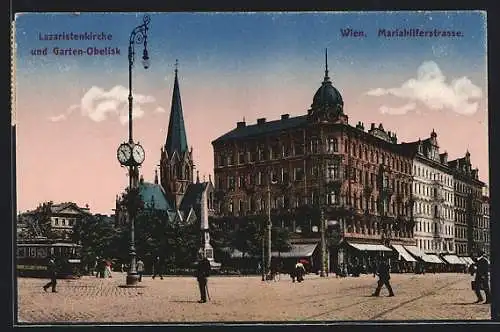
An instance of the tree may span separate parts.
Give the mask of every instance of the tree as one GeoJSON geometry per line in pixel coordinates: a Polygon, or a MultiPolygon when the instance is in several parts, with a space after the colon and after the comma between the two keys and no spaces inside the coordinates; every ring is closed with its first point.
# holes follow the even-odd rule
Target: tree
{"type": "Polygon", "coordinates": [[[89,214],[77,220],[74,226],[72,236],[72,240],[82,246],[82,263],[89,265],[93,265],[97,257],[106,258],[116,258],[119,253],[122,246],[116,246],[123,235],[120,231],[116,231],[113,226],[105,216],[95,216],[89,214]]]}

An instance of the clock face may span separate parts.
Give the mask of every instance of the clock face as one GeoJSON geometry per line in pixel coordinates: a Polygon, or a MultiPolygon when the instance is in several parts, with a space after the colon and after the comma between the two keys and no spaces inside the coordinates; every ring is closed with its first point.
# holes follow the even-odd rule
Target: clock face
{"type": "Polygon", "coordinates": [[[140,165],[144,161],[145,157],[145,153],[143,148],[141,145],[137,144],[135,145],[134,146],[132,152],[132,156],[135,162],[140,165]]]}
{"type": "Polygon", "coordinates": [[[117,152],[117,157],[119,161],[122,165],[124,165],[130,160],[132,153],[132,149],[128,143],[124,143],[120,145],[117,152]]]}

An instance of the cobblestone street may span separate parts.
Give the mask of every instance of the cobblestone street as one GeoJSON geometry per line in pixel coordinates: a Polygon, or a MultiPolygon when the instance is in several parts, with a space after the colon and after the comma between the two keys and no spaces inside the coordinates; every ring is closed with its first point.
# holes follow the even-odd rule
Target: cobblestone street
{"type": "Polygon", "coordinates": [[[18,278],[18,319],[20,323],[100,322],[105,323],[128,322],[189,322],[242,321],[304,321],[369,320],[490,320],[490,305],[474,304],[476,297],[470,289],[470,274],[457,274],[393,275],[391,280],[396,296],[392,298],[386,297],[387,291],[383,288],[380,298],[371,297],[377,279],[369,275],[339,279],[334,277],[320,278],[315,275],[307,275],[304,283],[292,283],[290,278],[283,276],[279,282],[262,282],[259,277],[211,277],[208,284],[211,301],[205,304],[198,304],[199,295],[196,279],[187,277],[166,277],[162,280],[145,277],[142,282],[143,288],[123,288],[119,286],[125,283],[125,274],[115,273],[112,279],[103,279],[84,277],[78,280],[58,280],[58,293],[44,292],[42,286],[48,281],[44,279],[18,278]]]}

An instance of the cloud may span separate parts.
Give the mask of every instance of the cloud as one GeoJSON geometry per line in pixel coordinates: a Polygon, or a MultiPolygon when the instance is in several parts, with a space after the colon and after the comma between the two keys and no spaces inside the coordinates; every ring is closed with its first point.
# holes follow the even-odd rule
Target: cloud
{"type": "Polygon", "coordinates": [[[167,111],[162,107],[157,107],[155,110],[155,112],[160,113],[164,113],[167,111]]]}
{"type": "Polygon", "coordinates": [[[398,115],[402,115],[406,114],[410,111],[416,109],[416,105],[413,101],[409,103],[404,105],[400,107],[393,107],[381,106],[379,109],[382,114],[398,115]]]}
{"type": "MultiPolygon", "coordinates": [[[[117,117],[122,124],[128,123],[128,89],[120,85],[118,85],[107,91],[104,89],[93,85],[83,96],[79,104],[71,105],[65,113],[49,118],[53,121],[59,121],[63,120],[76,109],[80,109],[82,115],[90,119],[95,122],[101,122],[113,116],[117,117]]],[[[145,112],[144,107],[151,104],[155,103],[156,99],[152,96],[135,93],[133,95],[133,111],[132,115],[133,119],[144,117],[145,112]]]]}
{"type": "Polygon", "coordinates": [[[457,79],[453,79],[450,83],[446,83],[446,78],[436,63],[432,61],[426,61],[419,66],[417,73],[417,78],[413,78],[403,83],[400,87],[384,89],[385,88],[375,88],[365,93],[368,95],[378,97],[388,95],[407,100],[407,104],[397,108],[383,106],[379,109],[383,112],[390,110],[409,111],[417,107],[411,107],[413,103],[421,103],[433,110],[441,110],[446,109],[464,115],[471,115],[477,112],[478,108],[478,102],[473,100],[483,97],[481,88],[473,84],[470,79],[465,76],[457,79]]]}

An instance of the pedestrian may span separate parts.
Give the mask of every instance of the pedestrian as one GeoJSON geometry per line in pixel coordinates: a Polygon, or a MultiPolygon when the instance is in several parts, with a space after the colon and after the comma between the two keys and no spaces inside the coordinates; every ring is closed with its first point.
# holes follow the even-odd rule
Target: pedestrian
{"type": "Polygon", "coordinates": [[[57,292],[56,288],[57,282],[57,267],[55,261],[55,260],[52,256],[49,260],[47,267],[47,270],[50,276],[51,280],[50,282],[43,286],[43,291],[44,289],[45,293],[50,286],[52,288],[52,292],[55,293],[57,292]]]}
{"type": "Polygon", "coordinates": [[[389,292],[389,297],[395,296],[392,288],[390,284],[390,267],[385,257],[382,257],[379,264],[378,263],[377,269],[373,276],[378,275],[379,279],[375,291],[372,295],[373,296],[379,296],[382,286],[384,286],[385,285],[389,292]]]}
{"type": "Polygon", "coordinates": [[[298,261],[295,266],[295,276],[296,278],[299,283],[303,281],[304,279],[305,271],[306,273],[304,265],[299,261],[298,261]]]}
{"type": "Polygon", "coordinates": [[[136,264],[136,269],[139,276],[138,282],[139,281],[141,283],[144,270],[144,263],[139,257],[139,259],[136,264]]]}
{"type": "Polygon", "coordinates": [[[196,277],[198,282],[200,293],[201,299],[197,302],[202,303],[207,303],[207,279],[210,274],[211,269],[209,260],[200,252],[198,255],[198,261],[196,273],[196,277]]]}
{"type": "Polygon", "coordinates": [[[472,266],[470,270],[471,271],[471,275],[475,274],[475,278],[472,283],[473,289],[477,297],[476,303],[482,302],[483,298],[481,292],[482,289],[485,293],[486,299],[484,303],[487,304],[491,303],[491,295],[489,285],[489,262],[484,252],[480,250],[478,253],[478,258],[476,262],[472,266]]]}
{"type": "Polygon", "coordinates": [[[157,274],[159,276],[161,280],[163,280],[162,269],[162,262],[159,256],[157,256],[153,264],[153,274],[152,279],[154,280],[157,274]]]}

